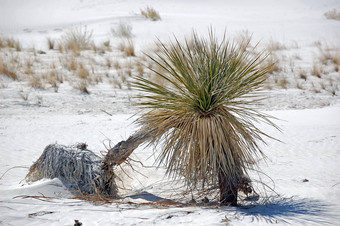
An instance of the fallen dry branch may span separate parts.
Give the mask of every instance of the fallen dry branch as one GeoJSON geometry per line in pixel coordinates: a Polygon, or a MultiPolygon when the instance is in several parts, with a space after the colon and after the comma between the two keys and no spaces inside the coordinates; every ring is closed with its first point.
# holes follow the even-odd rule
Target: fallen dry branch
{"type": "Polygon", "coordinates": [[[59,178],[68,189],[82,195],[97,195],[105,200],[105,197],[113,198],[117,196],[118,189],[115,180],[116,176],[114,172],[114,167],[119,165],[126,161],[133,151],[140,145],[153,137],[153,132],[147,133],[142,129],[132,135],[126,140],[120,142],[110,149],[105,157],[102,158],[91,151],[87,149],[87,145],[83,143],[69,147],[56,144],[52,144],[47,146],[39,158],[30,168],[26,178],[27,182],[33,182],[45,178],[59,178]]]}

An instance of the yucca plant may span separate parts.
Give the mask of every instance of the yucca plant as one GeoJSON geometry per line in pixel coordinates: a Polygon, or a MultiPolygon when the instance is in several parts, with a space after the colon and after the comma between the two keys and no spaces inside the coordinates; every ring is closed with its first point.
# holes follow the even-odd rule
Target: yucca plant
{"type": "Polygon", "coordinates": [[[141,76],[136,78],[135,87],[143,92],[140,106],[146,110],[138,120],[145,132],[153,134],[152,144],[162,143],[162,150],[158,158],[159,163],[165,163],[167,167],[167,174],[176,178],[183,178],[190,189],[204,189],[208,187],[218,187],[220,191],[220,202],[224,205],[237,205],[237,192],[243,176],[247,175],[247,170],[253,167],[258,157],[263,155],[257,142],[264,142],[263,136],[269,137],[253,124],[260,121],[276,126],[270,120],[270,116],[264,114],[257,111],[253,104],[261,99],[261,88],[270,67],[261,66],[263,59],[262,54],[249,51],[244,47],[224,38],[219,42],[211,30],[208,38],[200,38],[194,31],[191,38],[185,40],[184,44],[176,40],[167,44],[158,41],[162,51],[147,56],[163,70],[157,70],[150,68],[155,74],[168,83],[166,87],[141,76]]]}

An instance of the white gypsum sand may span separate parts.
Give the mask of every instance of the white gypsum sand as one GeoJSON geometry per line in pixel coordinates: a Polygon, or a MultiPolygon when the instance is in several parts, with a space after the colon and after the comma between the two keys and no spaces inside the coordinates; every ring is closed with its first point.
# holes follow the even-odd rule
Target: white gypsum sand
{"type": "MultiPolygon", "coordinates": [[[[340,104],[339,93],[340,73],[336,69],[339,50],[340,21],[326,19],[324,13],[334,9],[340,10],[340,2],[333,0],[271,1],[267,0],[213,1],[140,1],[82,0],[56,1],[34,0],[28,1],[2,0],[0,10],[0,39],[13,38],[21,43],[21,50],[5,46],[0,48],[0,177],[0,225],[72,225],[76,219],[86,225],[148,225],[152,224],[171,225],[264,225],[273,223],[299,225],[337,225],[339,221],[340,177],[338,173],[340,169],[340,104]],[[174,35],[179,38],[189,35],[193,28],[201,35],[207,35],[210,25],[221,38],[225,30],[230,37],[253,37],[253,44],[260,40],[260,48],[271,50],[279,68],[268,77],[267,98],[258,108],[279,119],[276,123],[281,127],[282,132],[260,125],[267,133],[283,142],[268,140],[268,145],[262,148],[268,159],[259,162],[264,175],[250,175],[256,180],[260,179],[276,192],[264,187],[257,180],[254,184],[262,196],[257,202],[242,202],[245,208],[207,206],[194,194],[198,205],[183,205],[190,201],[191,195],[185,193],[181,183],[176,183],[165,177],[165,169],[154,167],[155,157],[153,147],[139,147],[132,155],[133,169],[127,165],[117,168],[119,195],[123,198],[110,203],[95,203],[78,199],[57,179],[45,179],[29,184],[23,181],[28,169],[39,157],[48,144],[72,145],[78,142],[83,142],[100,157],[105,151],[104,143],[108,147],[126,139],[138,129],[133,123],[138,111],[133,105],[137,93],[129,86],[130,74],[142,73],[138,63],[149,64],[143,58],[142,51],[149,52],[157,38],[166,41],[174,35]],[[90,49],[78,52],[58,49],[59,40],[68,30],[79,27],[91,31],[94,44],[90,49]],[[112,35],[111,28],[117,28],[122,22],[131,26],[131,40],[112,35]],[[160,21],[148,21],[139,12],[148,6],[154,8],[162,16],[160,21]],[[128,57],[119,50],[123,41],[126,45],[131,41],[134,45],[136,57],[128,57]],[[7,65],[9,70],[19,75],[17,80],[10,79],[1,65],[7,65]],[[179,200],[179,204],[161,204],[163,198],[179,200]],[[55,41],[54,50],[50,50],[47,41],[48,36],[55,41]],[[82,92],[81,84],[86,86],[90,94],[82,92]],[[40,79],[43,88],[38,88],[40,79]]],[[[148,70],[144,68],[144,74],[148,76],[148,70]]]]}

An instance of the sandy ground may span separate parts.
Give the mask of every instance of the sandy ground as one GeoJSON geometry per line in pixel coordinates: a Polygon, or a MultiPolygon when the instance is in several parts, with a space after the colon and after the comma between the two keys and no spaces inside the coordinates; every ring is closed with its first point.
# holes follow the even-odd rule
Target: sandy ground
{"type": "MultiPolygon", "coordinates": [[[[125,139],[135,131],[136,127],[133,123],[139,110],[133,106],[137,93],[125,86],[120,89],[105,81],[89,87],[90,95],[81,93],[68,82],[61,84],[57,93],[50,88],[40,89],[31,88],[26,80],[16,81],[0,76],[0,172],[0,225],[73,225],[75,218],[85,225],[260,225],[272,224],[313,225],[338,225],[340,218],[339,204],[340,194],[340,102],[338,89],[334,96],[327,88],[321,90],[321,82],[329,83],[338,88],[340,73],[335,71],[323,74],[320,79],[310,75],[305,84],[298,76],[299,67],[308,70],[317,58],[318,48],[314,42],[336,43],[340,36],[340,21],[326,19],[323,14],[333,8],[340,9],[340,2],[335,0],[319,1],[278,1],[261,0],[256,3],[248,0],[236,1],[129,1],[84,0],[80,1],[54,1],[32,0],[23,2],[15,0],[2,0],[0,11],[0,35],[18,38],[23,44],[23,48],[29,49],[34,46],[47,52],[47,56],[41,56],[42,62],[58,58],[60,53],[47,50],[46,37],[60,37],[69,27],[86,25],[92,31],[96,43],[109,39],[114,44],[119,41],[109,34],[110,29],[122,21],[128,21],[133,27],[133,38],[137,51],[149,48],[157,37],[164,40],[170,36],[188,34],[193,28],[204,36],[211,24],[221,36],[225,27],[230,35],[247,29],[256,40],[266,41],[273,39],[285,45],[286,49],[277,51],[284,69],[274,76],[284,76],[290,83],[286,88],[275,86],[267,92],[268,99],[256,107],[279,119],[275,121],[282,131],[260,125],[265,131],[283,142],[268,140],[262,149],[268,158],[259,162],[262,174],[252,173],[253,182],[262,196],[256,203],[243,201],[241,207],[219,207],[213,204],[209,205],[188,205],[190,198],[184,195],[181,185],[164,177],[164,167],[157,168],[154,163],[156,150],[151,147],[139,147],[134,153],[132,158],[143,163],[133,162],[134,170],[126,166],[117,170],[124,181],[120,194],[122,198],[111,203],[93,203],[75,198],[58,179],[44,180],[29,184],[24,181],[29,166],[37,159],[48,144],[55,143],[70,145],[80,142],[87,143],[89,149],[100,155],[109,141],[113,144],[125,139]],[[150,5],[159,11],[163,20],[154,22],[144,19],[140,14],[140,9],[150,5]],[[154,203],[165,198],[180,200],[180,205],[163,206],[154,203]],[[290,71],[288,57],[297,53],[303,58],[294,62],[295,72],[290,71]],[[293,84],[297,81],[304,85],[304,89],[298,89],[293,84]],[[261,181],[267,184],[268,188],[261,186],[261,181]],[[290,47],[296,42],[299,47],[290,47]],[[29,95],[26,101],[22,94],[29,95]]],[[[6,51],[0,51],[2,58],[6,59],[6,51]]],[[[121,56],[114,53],[107,53],[109,57],[121,56]]],[[[324,70],[329,70],[333,65],[326,65],[324,70]]],[[[99,62],[101,56],[93,55],[99,62]]],[[[26,55],[25,50],[18,55],[26,55]]]]}

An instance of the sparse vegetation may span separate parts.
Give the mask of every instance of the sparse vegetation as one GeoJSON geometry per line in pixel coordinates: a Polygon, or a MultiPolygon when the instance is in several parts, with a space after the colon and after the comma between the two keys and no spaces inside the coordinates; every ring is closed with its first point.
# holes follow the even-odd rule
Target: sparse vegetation
{"type": "Polygon", "coordinates": [[[62,50],[63,49],[71,50],[75,55],[79,55],[80,51],[90,49],[93,42],[92,35],[93,32],[88,30],[87,27],[81,28],[82,27],[78,27],[69,30],[61,37],[59,46],[62,46],[62,50]]]}
{"type": "Polygon", "coordinates": [[[90,94],[89,90],[88,89],[88,84],[86,80],[81,80],[80,82],[75,85],[75,88],[79,90],[83,93],[86,94],[90,94]]]}
{"type": "Polygon", "coordinates": [[[327,19],[338,20],[340,20],[340,12],[336,11],[338,10],[334,8],[335,9],[333,9],[329,11],[324,14],[327,19]]]}
{"type": "Polygon", "coordinates": [[[47,39],[48,48],[51,50],[53,50],[55,47],[55,40],[49,37],[47,39]]]}
{"type": "Polygon", "coordinates": [[[268,42],[267,46],[267,50],[270,52],[272,52],[286,49],[286,46],[277,41],[276,41],[272,39],[268,42]]]}
{"type": "Polygon", "coordinates": [[[321,78],[322,72],[323,74],[322,67],[320,65],[315,62],[314,63],[311,70],[311,74],[319,78],[321,78]]]}
{"type": "Polygon", "coordinates": [[[144,16],[144,17],[153,21],[161,20],[161,18],[158,12],[154,9],[150,7],[147,7],[146,9],[139,11],[142,13],[140,14],[144,16]]]}
{"type": "Polygon", "coordinates": [[[8,64],[4,62],[2,58],[0,58],[0,75],[4,75],[8,77],[14,79],[12,80],[17,80],[18,78],[17,72],[14,69],[14,67],[8,66],[8,64]]]}
{"type": "Polygon", "coordinates": [[[131,56],[135,56],[135,50],[134,45],[132,41],[133,40],[129,40],[127,41],[123,41],[119,44],[118,48],[122,53],[123,51],[124,55],[129,57],[131,56]]]}
{"type": "Polygon", "coordinates": [[[303,70],[302,69],[299,73],[299,76],[300,78],[305,80],[306,82],[307,78],[307,75],[305,71],[303,70]]]}
{"type": "Polygon", "coordinates": [[[131,38],[132,36],[132,26],[129,24],[125,22],[120,22],[115,29],[113,28],[111,28],[111,34],[114,36],[124,38],[131,38]]]}

